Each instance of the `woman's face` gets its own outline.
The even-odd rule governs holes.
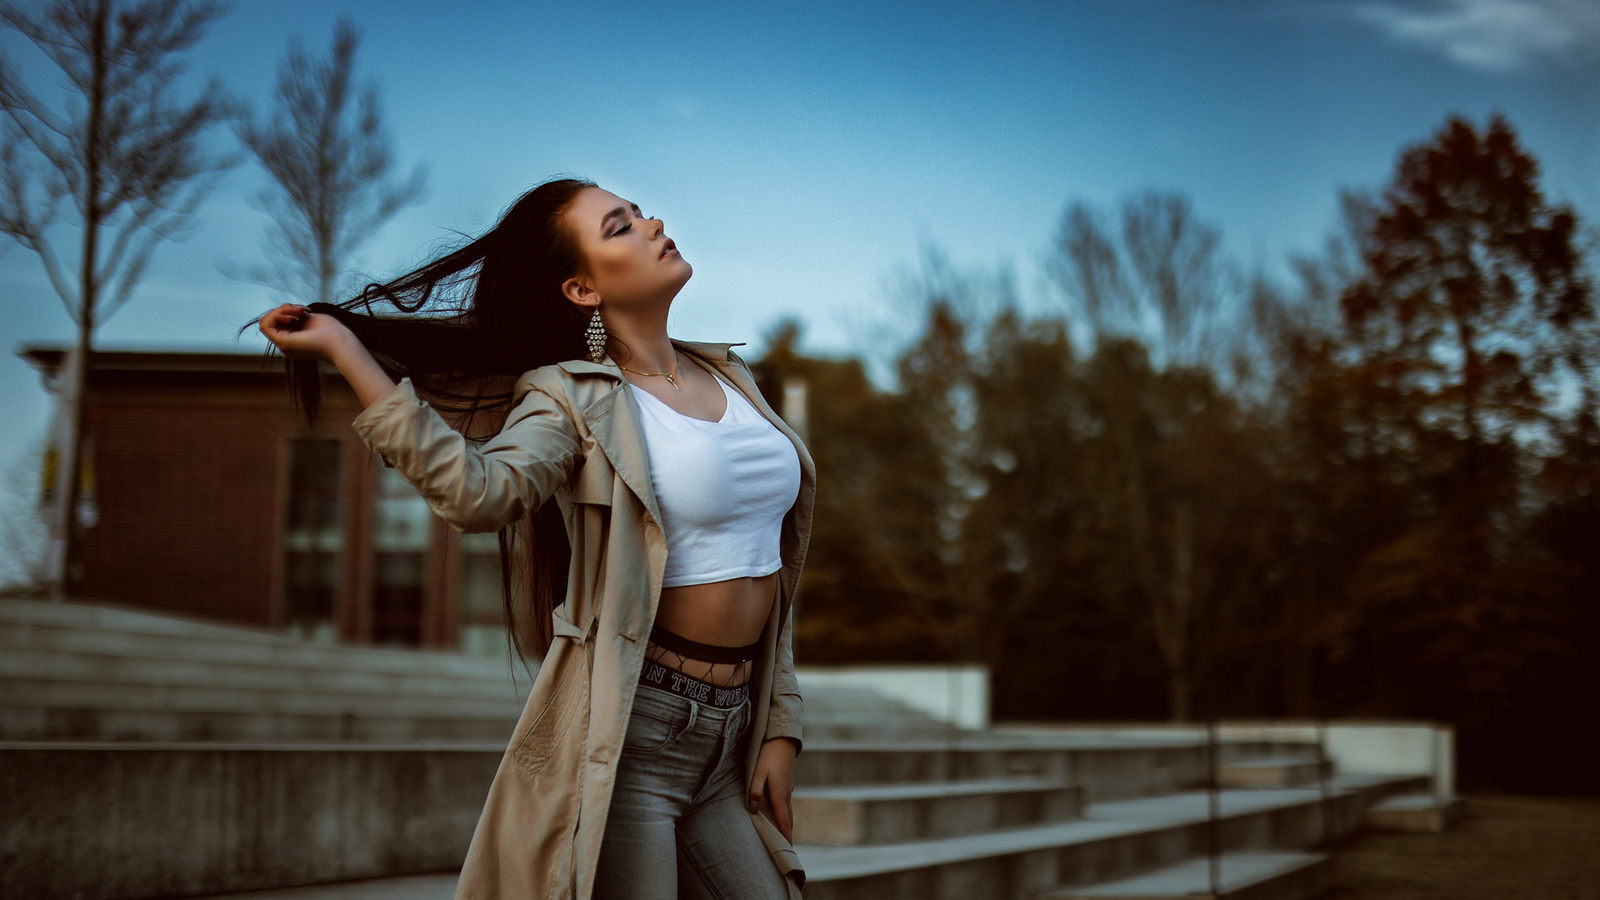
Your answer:
[[[566,225],[573,230],[587,270],[574,279],[600,298],[602,304],[616,310],[670,302],[693,272],[666,234],[661,219],[645,218],[637,206],[603,189],[592,187],[581,190],[565,213]]]

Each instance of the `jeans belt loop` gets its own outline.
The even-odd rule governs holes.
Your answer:
[[[675,739],[675,741],[681,741],[693,728],[697,721],[698,713],[699,703],[689,698],[690,708],[688,721]]]

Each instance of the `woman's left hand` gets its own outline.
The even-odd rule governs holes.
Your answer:
[[[786,840],[792,841],[793,817],[792,812],[793,776],[795,761],[798,751],[796,744],[788,738],[776,738],[764,742],[759,752],[749,789],[748,805],[751,812],[756,812],[764,805],[768,805],[779,830]]]

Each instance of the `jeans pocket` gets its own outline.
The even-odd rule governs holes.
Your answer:
[[[636,694],[622,748],[630,752],[644,754],[657,752],[683,735],[693,724],[693,709],[688,707],[688,702],[675,697],[660,699],[642,689]]]
[[[653,753],[664,747],[677,736],[680,726],[651,715],[644,714],[636,711],[630,717],[623,744],[623,750],[634,753]]]

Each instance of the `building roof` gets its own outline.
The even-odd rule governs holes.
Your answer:
[[[93,369],[98,372],[233,373],[282,375],[282,357],[261,351],[241,352],[199,351],[175,349],[95,349],[92,360]],[[26,360],[48,378],[53,378],[64,362],[71,347],[57,344],[29,344],[18,347],[17,355]]]

